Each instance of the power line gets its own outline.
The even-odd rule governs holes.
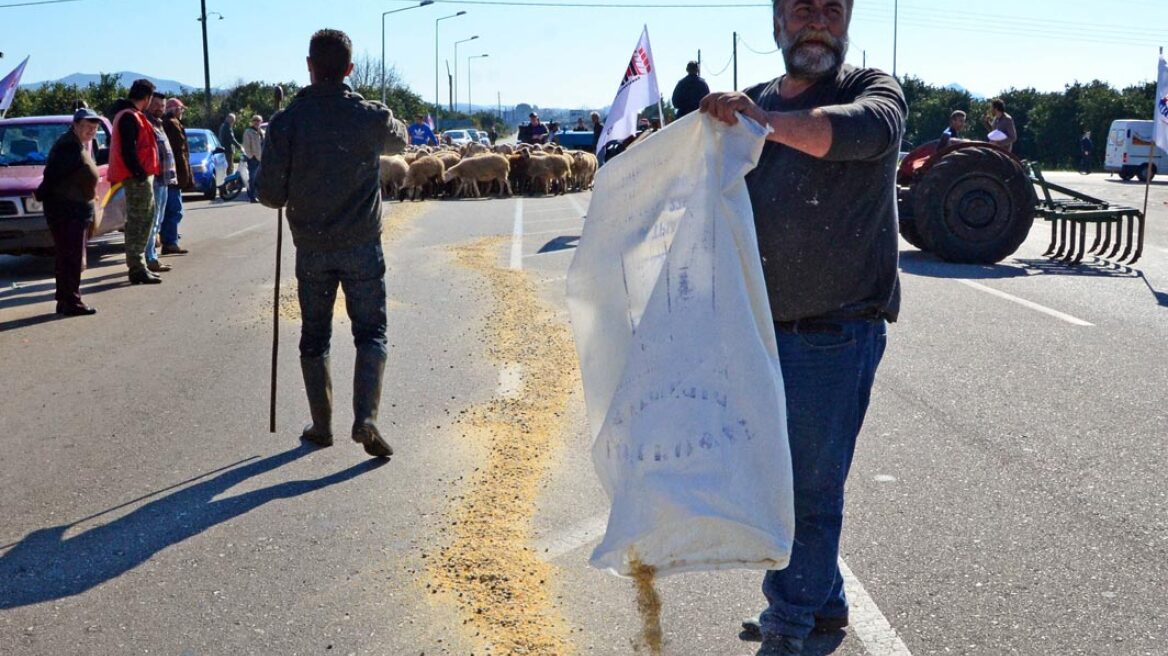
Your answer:
[[[508,0],[436,0],[436,3],[466,5],[509,6],[535,7],[572,8],[612,8],[616,9],[637,8],[678,9],[715,9],[738,8],[770,8],[771,4],[747,3],[696,4],[659,4],[588,2],[573,2],[563,3],[532,1]]]
[[[31,1],[7,4],[0,5],[0,8],[8,8],[32,6],[58,4],[64,3],[79,2],[83,0],[29,0]]]
[[[778,48],[765,52],[757,50],[752,47],[743,39],[739,35],[738,41],[745,49],[755,54],[762,55],[768,55],[773,54],[779,52]]]
[[[717,77],[721,75],[726,72],[732,63],[734,56],[732,52],[725,65],[718,72],[710,74],[706,74],[710,77]]]

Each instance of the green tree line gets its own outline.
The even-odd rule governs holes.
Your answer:
[[[239,81],[231,88],[213,91],[208,112],[204,91],[196,89],[185,89],[177,95],[187,107],[183,122],[189,127],[218,129],[228,113],[235,113],[240,119],[236,128],[241,131],[247,126],[249,117],[256,113],[268,119],[275,111],[275,84],[262,81]],[[112,117],[111,109],[117,99],[125,96],[132,80],[123,80],[116,74],[101,74],[98,82],[82,86],[58,82],[48,83],[36,90],[20,89],[15,96],[7,117],[70,114],[79,99],[99,113]],[[386,104],[396,116],[408,123],[416,116],[429,114],[430,108],[420,95],[404,85],[393,67],[385,71]],[[361,56],[355,63],[355,69],[348,81],[353,90],[368,99],[381,100],[382,79],[380,61]],[[502,126],[493,113],[479,112],[472,116],[456,112],[453,116],[466,119],[484,129],[493,125]],[[281,83],[285,93],[284,104],[289,103],[302,86],[294,82]]]
[[[1086,84],[1076,82],[1057,92],[1040,92],[1032,88],[1008,90],[999,96],[1005,103],[1007,112],[1015,119],[1019,136],[1015,151],[1020,157],[1040,162],[1045,168],[1073,168],[1078,161],[1080,140],[1084,131],[1091,130],[1094,144],[1093,158],[1096,167],[1102,166],[1110,124],[1117,119],[1151,119],[1155,103],[1155,82],[1117,90],[1099,79]],[[976,99],[967,91],[931,85],[910,76],[901,80],[909,108],[906,138],[907,145],[917,146],[939,138],[953,110],[963,110],[969,115],[964,138],[985,139],[988,132],[986,118],[989,114],[991,99]]]

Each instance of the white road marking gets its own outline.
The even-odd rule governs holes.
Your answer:
[[[517,398],[520,394],[522,390],[522,365],[515,363],[506,363],[500,371],[499,376],[499,381],[496,392],[496,396],[507,399]]]
[[[532,545],[536,552],[546,561],[551,561],[575,551],[600,538],[604,535],[607,527],[607,514],[600,514],[584,520],[578,524],[548,535],[536,541]]]
[[[840,571],[845,580],[845,588],[850,607],[849,612],[850,629],[860,638],[870,656],[913,656],[857,578],[841,558],[839,562]],[[607,515],[601,514],[589,518],[569,528],[553,533],[533,542],[533,549],[546,561],[552,561],[575,551],[603,537],[607,526]]]
[[[534,232],[530,232],[524,233],[528,236],[556,235],[564,235],[566,231],[562,230],[546,230],[544,231]]]
[[[587,211],[574,196],[566,196],[568,201],[579,214],[582,218],[586,216]]]
[[[845,591],[849,604],[849,627],[857,634],[870,656],[912,656],[910,652],[901,640],[894,629],[841,557],[838,562],[840,571],[845,581]]]
[[[1038,304],[989,287],[981,284],[966,280],[957,280],[957,282],[975,289],[1021,305],[1028,308],[1077,326],[1092,327],[1094,324]]]
[[[266,223],[249,227],[229,234],[222,237],[225,240],[229,240],[244,234],[266,228],[271,225]]]
[[[516,203],[511,252],[510,261],[510,268],[514,270],[522,270],[523,224],[524,215],[523,208],[524,203],[523,199],[518,199]]]
[[[574,215],[559,219],[547,219],[527,222],[527,225],[532,226],[551,224],[562,224],[570,222],[577,223],[580,221],[580,217],[576,216],[573,210],[573,214]],[[570,210],[564,209],[565,212]]]

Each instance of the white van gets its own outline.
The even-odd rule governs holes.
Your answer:
[[[1105,163],[1105,171],[1119,174],[1125,182],[1137,176],[1141,182],[1145,181],[1145,173],[1153,137],[1153,120],[1115,120],[1111,126],[1107,141]],[[1168,171],[1168,153],[1157,146],[1152,163],[1152,174],[1153,178],[1159,171]]]

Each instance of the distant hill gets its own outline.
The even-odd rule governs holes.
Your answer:
[[[945,86],[945,88],[961,92],[968,92],[975,100],[986,100],[986,95],[968,89],[959,84],[954,82]]]
[[[121,85],[128,87],[133,80],[144,78],[151,80],[156,86],[160,92],[168,94],[178,93],[184,90],[198,89],[199,87],[181,83],[177,81],[162,79],[139,73],[127,71],[115,73],[120,76]],[[23,89],[36,90],[47,84],[59,82],[69,85],[76,85],[83,88],[92,83],[97,84],[100,80],[100,74],[90,74],[76,73],[59,79],[31,83],[19,85]]]

